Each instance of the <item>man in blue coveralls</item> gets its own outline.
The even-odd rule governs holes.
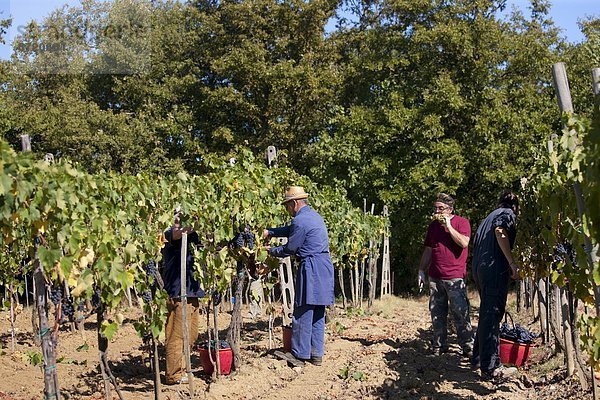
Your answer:
[[[328,235],[326,227],[322,217],[308,205],[308,195],[301,186],[291,186],[286,191],[283,203],[287,211],[293,218],[290,226],[266,229],[263,233],[263,237],[288,237],[288,242],[283,246],[269,248],[270,254],[277,257],[298,256],[300,261],[295,283],[295,289],[294,310],[292,318],[292,355],[287,355],[289,363],[295,366],[303,365],[305,360],[315,365],[321,365],[324,352],[325,324],[325,307],[334,303],[334,269],[329,252]]]

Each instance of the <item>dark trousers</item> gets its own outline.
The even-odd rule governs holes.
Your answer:
[[[496,260],[490,264],[476,265],[473,266],[473,273],[481,301],[480,305],[479,320],[475,340],[473,352],[473,362],[479,361],[481,371],[485,373],[490,372],[497,368],[500,364],[499,355],[499,346],[500,342],[499,333],[499,327],[505,312],[508,289],[510,278],[510,269],[503,260]]]

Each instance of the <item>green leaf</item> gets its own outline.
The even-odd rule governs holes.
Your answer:
[[[365,374],[361,371],[357,371],[352,374],[352,378],[357,381],[363,381],[365,378]]]
[[[117,331],[118,329],[118,324],[115,322],[110,323],[107,321],[103,321],[101,327],[101,331],[100,329],[101,334],[109,340],[111,340]]]

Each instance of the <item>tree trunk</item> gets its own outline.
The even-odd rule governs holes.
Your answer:
[[[218,310],[217,306],[213,304],[213,323],[215,330],[214,334],[215,336],[215,358],[216,356],[215,368],[216,376],[220,376],[220,370],[221,372],[220,363],[220,358],[219,354],[220,350],[220,343],[218,327]],[[239,357],[240,359],[239,350],[239,337],[238,339],[238,343],[237,347],[238,355],[237,354],[239,364]],[[210,354],[210,348],[209,351]]]
[[[547,288],[545,278],[538,279],[538,284],[537,288],[538,292],[538,312],[540,324],[541,338],[542,336],[543,343],[548,343],[548,319],[547,313],[548,309]]]
[[[359,288],[358,292],[359,296],[359,305],[361,309],[363,305],[363,293],[365,277],[365,270],[366,258],[361,261],[360,273],[359,278]]]
[[[350,283],[350,287],[352,298],[352,306],[355,307],[357,306],[356,302],[356,298],[354,280],[354,267],[351,267],[349,270]]]
[[[14,295],[14,290],[13,283],[10,283],[9,287],[10,297],[10,314],[11,336],[11,353],[14,353],[16,348],[15,324],[15,312]]]
[[[342,295],[343,306],[344,310],[347,308],[347,301],[344,284],[343,268],[344,267],[340,265],[338,268],[338,275],[340,287]]]
[[[572,339],[574,346],[574,357],[577,374],[579,378],[583,390],[586,391],[590,388],[590,384],[594,384],[591,380],[593,378],[587,374],[587,366],[582,356],[580,348],[580,333],[576,321],[579,319],[578,304],[577,300],[574,300],[573,296],[570,292],[568,297],[569,303],[569,307],[572,312],[570,313],[571,321],[573,327],[572,332]]]
[[[32,328],[32,332],[40,332],[41,330],[39,324],[40,319],[39,316],[37,302],[38,298],[37,297],[37,292],[35,278],[35,270],[32,277],[33,305],[31,318]],[[40,335],[34,334],[34,345],[41,347],[42,341]],[[35,269],[35,263],[34,266]],[[44,286],[45,288],[45,283]],[[45,310],[45,305],[44,308]]]
[[[522,297],[523,281],[519,279],[516,283],[516,309],[518,314],[521,311]]]
[[[564,356],[565,354],[565,360],[567,367],[567,372],[568,376],[572,376],[575,371],[573,337],[570,317],[571,317],[567,295],[567,289],[563,288],[560,288],[560,304],[564,339],[565,349]]]
[[[562,326],[562,322],[560,302],[560,290],[558,286],[553,284],[549,302],[550,316],[549,320],[552,334],[554,338],[555,346],[555,353],[563,353],[565,350],[564,336]]]
[[[60,399],[60,395],[58,379],[56,368],[56,358],[54,345],[51,340],[51,330],[49,326],[46,310],[46,282],[42,266],[37,256],[37,249],[34,264],[34,285],[36,296],[36,301],[35,305],[39,319],[39,333],[35,336],[40,336],[43,357],[44,377],[45,388],[44,389],[44,395],[46,399]]]
[[[152,334],[151,340],[152,346],[152,363],[154,375],[154,399],[159,400],[160,398],[161,389],[160,370],[159,362],[158,347],[156,340]]]
[[[105,311],[103,305],[99,305],[97,311],[97,335],[100,365],[104,386],[106,400],[111,400],[113,399],[111,394],[110,383],[112,383],[120,400],[124,400],[116,379],[112,373],[107,358],[108,340],[101,332],[101,328],[102,324],[105,319]]]
[[[238,371],[241,365],[240,341],[242,321],[242,306],[241,301],[236,301],[231,315],[231,321],[228,329],[227,340],[233,352],[233,370]],[[244,267],[238,268],[238,272],[234,281],[233,286],[235,289],[235,294],[236,300],[243,295],[246,277],[246,271]],[[215,329],[218,330],[218,328],[215,320]],[[220,359],[217,356],[217,361]]]

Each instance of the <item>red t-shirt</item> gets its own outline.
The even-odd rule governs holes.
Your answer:
[[[435,279],[443,279],[466,278],[466,264],[468,252],[468,248],[463,248],[454,242],[454,241],[441,223],[437,221],[434,221],[429,225],[424,245],[432,248],[429,276]],[[451,226],[464,236],[470,237],[471,229],[469,221],[465,218],[455,215],[451,220]]]

